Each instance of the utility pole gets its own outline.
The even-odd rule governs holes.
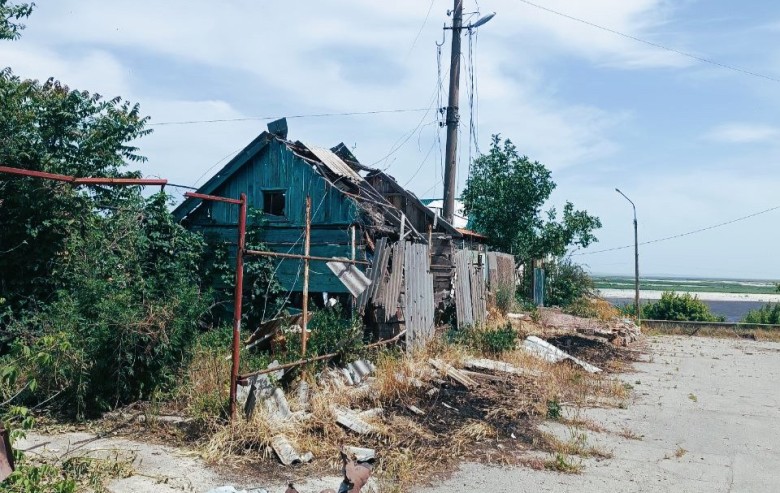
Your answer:
[[[445,220],[452,225],[454,217],[454,206],[456,187],[457,155],[457,135],[459,120],[458,106],[459,100],[460,65],[461,51],[462,9],[463,0],[454,0],[452,31],[452,40],[449,87],[449,96],[446,117],[447,134],[446,139],[444,181],[443,216]]]

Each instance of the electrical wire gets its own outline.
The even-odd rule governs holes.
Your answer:
[[[536,8],[589,26],[627,39],[683,56],[700,62],[710,64],[725,69],[734,71],[742,74],[775,82],[780,82],[780,78],[770,76],[717,61],[673,48],[612,29],[597,24],[532,2],[528,0],[517,0],[520,2]]]
[[[391,147],[391,150],[384,156],[375,161],[368,166],[372,167],[375,166],[381,162],[385,161],[394,154],[400,150],[423,125],[430,111],[436,103],[436,90],[432,95],[430,104],[415,128],[410,132],[401,136]],[[382,169],[383,172],[388,169],[391,165],[386,165]]]
[[[435,0],[431,0],[430,4],[423,22],[414,38],[412,43],[406,56],[407,60],[411,54],[422,32],[426,25],[433,7]]]
[[[395,113],[403,113],[429,111],[431,108],[407,108],[405,109],[394,109],[365,111],[332,113],[303,114],[284,116],[269,116],[247,117],[224,119],[196,120],[159,122],[153,123],[149,123],[148,126],[183,125],[192,124],[215,123],[250,121],[276,120],[282,118],[290,119],[307,118],[335,117],[344,116],[356,116]]]
[[[196,179],[194,183],[196,185],[209,173],[217,166],[229,158],[240,152],[240,150],[244,148],[244,146],[242,146],[233,151],[226,155],[215,163]]]
[[[764,210],[724,222],[687,232],[665,237],[638,243],[638,245],[647,245],[684,237],[725,226],[751,218],[773,211],[780,209],[780,206],[776,206]],[[634,244],[589,252],[573,253],[570,256],[577,256],[597,254],[631,248],[635,246]]]

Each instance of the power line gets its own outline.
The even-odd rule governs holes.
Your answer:
[[[412,43],[406,56],[407,59],[412,52],[421,34],[427,23],[434,4],[436,0],[431,0],[430,4],[428,8],[427,12],[422,24],[419,29]]]
[[[767,213],[776,210],[780,209],[780,205],[774,207],[724,222],[698,229],[684,233],[643,242],[639,243],[639,245],[646,245],[666,241],[683,237],[710,230],[738,222]],[[589,255],[614,251],[630,248],[634,248],[634,244],[622,246],[590,252],[572,253],[571,256]]]
[[[694,60],[737,72],[747,75],[775,82],[780,82],[780,78],[770,76],[731,65],[666,46],[661,44],[644,39],[606,27],[594,23],[526,0],[517,0],[520,2],[544,11],[587,25],[591,27],[641,43],[686,57],[690,58]]]
[[[311,114],[302,114],[286,116],[274,116],[248,117],[225,119],[195,120],[181,121],[172,121],[152,123],[148,124],[150,126],[178,125],[210,123],[269,120],[276,120],[282,118],[290,119],[303,118],[316,118],[325,117],[348,116],[371,115],[378,114],[415,112],[428,111],[430,108],[409,108],[405,109],[398,109],[376,110],[357,112],[327,113]]]

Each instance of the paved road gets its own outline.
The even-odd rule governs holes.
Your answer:
[[[650,362],[636,364],[637,373],[624,375],[623,379],[635,386],[636,396],[626,409],[590,410],[586,414],[614,431],[626,428],[644,438],[633,441],[613,433],[588,433],[588,440],[613,451],[614,458],[601,461],[585,461],[585,471],[579,475],[567,475],[525,468],[503,469],[471,464],[466,465],[448,481],[433,488],[418,490],[424,493],[449,493],[471,491],[499,493],[506,492],[759,492],[780,491],[780,344],[749,341],[664,336],[650,339]]]

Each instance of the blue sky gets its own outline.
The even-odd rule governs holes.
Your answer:
[[[20,76],[44,79],[52,75],[73,87],[137,101],[154,122],[420,108],[431,111],[290,120],[290,137],[325,147],[344,141],[364,163],[380,165],[421,197],[441,196],[441,158],[437,135],[444,137],[436,122],[437,70],[435,45],[452,2],[439,0],[281,2],[173,0],[159,1],[39,0],[21,41],[0,43],[0,66],[9,66]],[[560,206],[566,199],[600,217],[604,225],[591,252],[632,243],[631,206],[613,190],[619,187],[638,204],[640,242],[682,233],[780,205],[780,83],[701,62],[633,41],[513,0],[465,0],[466,11],[498,12],[473,41],[478,91],[477,143],[485,149],[493,132],[511,138],[523,153],[548,165],[558,186],[549,204]],[[780,4],[763,0],[739,3],[723,0],[535,0],[538,4],[627,34],[780,80]],[[780,209],[726,227],[639,248],[642,273],[780,279],[780,263],[774,254],[780,241]],[[155,126],[155,132],[139,143],[149,160],[142,172],[185,184],[202,183],[220,160],[241,148],[265,128],[266,121]],[[632,274],[633,249],[576,256],[595,273]],[[468,125],[462,129],[459,183],[462,187],[468,168]],[[463,122],[468,123],[466,69],[460,96]],[[441,60],[447,86],[449,36]]]

